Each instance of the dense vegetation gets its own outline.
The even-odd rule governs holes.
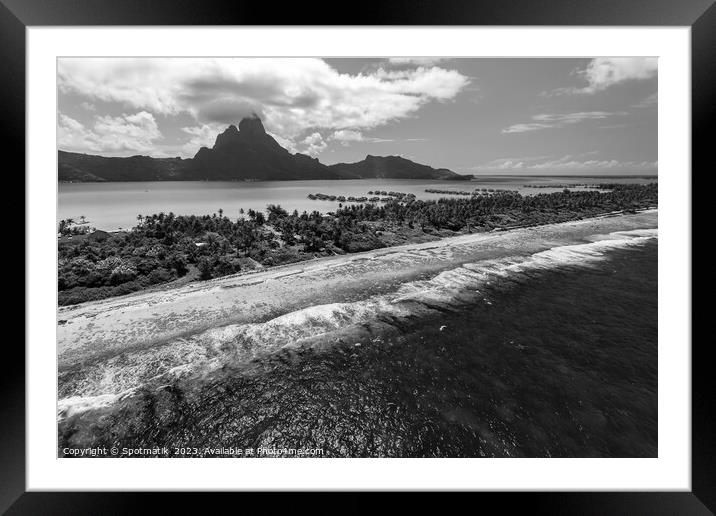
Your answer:
[[[568,188],[586,188],[601,189],[606,185],[594,184],[581,184],[572,183],[568,184],[526,184],[522,186],[525,188]]]
[[[407,202],[415,200],[415,194],[390,191],[369,191],[368,194],[372,197],[360,196],[361,197],[339,195],[325,194],[321,193],[309,194],[307,197],[312,200],[337,201],[341,203],[346,202],[388,202],[394,200],[402,200]],[[385,197],[378,197],[382,195]]]
[[[607,191],[570,191],[524,196],[514,191],[427,201],[405,196],[380,204],[362,204],[345,206],[330,214],[288,212],[279,206],[269,205],[266,214],[252,210],[237,220],[231,220],[223,215],[183,216],[162,213],[138,218],[138,225],[129,231],[110,234],[102,232],[61,237],[59,243],[58,283],[60,304],[65,305],[123,294],[164,283],[217,277],[244,271],[330,255],[363,251],[407,242],[433,239],[461,232],[476,232],[573,220],[619,210],[630,211],[657,205],[657,183],[645,185],[621,184],[602,185]]]
[[[62,237],[82,235],[85,235],[94,231],[95,229],[89,226],[84,216],[81,216],[79,222],[71,218],[61,220],[58,225],[58,235]]]
[[[434,193],[444,195],[472,196],[490,193],[489,194],[501,192],[518,193],[518,190],[513,190],[494,188],[476,188],[472,191],[461,191],[438,189],[431,188],[429,189],[425,189],[425,192],[430,193]],[[555,186],[551,186],[550,188],[555,188]]]

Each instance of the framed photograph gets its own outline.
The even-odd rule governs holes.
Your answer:
[[[58,3],[4,0],[0,11],[9,150],[21,158],[26,193],[26,341],[3,380],[3,511],[33,514],[54,507],[70,513],[134,512],[143,503],[118,491],[180,492],[187,491],[422,491],[521,492],[539,513],[707,514],[716,507],[712,402],[706,353],[691,336],[692,168],[707,160],[705,126],[712,119],[716,9],[710,1],[656,2],[647,9],[635,2],[500,2],[394,3],[318,24],[303,12],[244,9],[236,3]]]

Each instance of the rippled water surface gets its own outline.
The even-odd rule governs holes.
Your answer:
[[[229,326],[205,335],[172,343],[170,349],[142,350],[119,355],[97,367],[62,372],[59,395],[67,405],[59,426],[60,447],[89,445],[131,447],[158,446],[179,447],[235,447],[322,448],[324,456],[339,457],[602,457],[654,457],[657,453],[657,243],[654,230],[572,246],[567,246],[525,257],[471,264],[401,285],[395,290],[356,301],[318,306],[261,323]],[[102,382],[118,385],[138,386],[125,395],[93,400],[88,411],[72,401],[72,394],[97,391]]]

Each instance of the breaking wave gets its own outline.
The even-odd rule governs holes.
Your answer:
[[[530,278],[541,271],[564,267],[592,267],[607,259],[609,251],[639,246],[659,236],[656,229],[640,229],[593,236],[585,243],[555,247],[535,254],[468,263],[440,273],[429,279],[404,283],[393,292],[357,301],[316,305],[285,314],[264,322],[229,325],[212,329],[151,348],[129,351],[60,374],[58,417],[62,419],[92,409],[107,407],[131,395],[138,389],[149,385],[159,387],[177,378],[199,378],[227,366],[242,366],[286,348],[339,344],[357,345],[364,339],[377,340],[380,333],[422,315],[461,308],[471,303],[490,302],[490,288],[505,288]]]

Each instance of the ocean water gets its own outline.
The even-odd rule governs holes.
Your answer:
[[[169,456],[182,455],[175,448],[320,448],[327,457],[656,457],[657,447],[657,230],[634,230],[595,236],[585,241],[532,254],[463,264],[459,267],[403,283],[391,291],[338,303],[314,306],[257,323],[230,325],[172,343],[164,348],[137,350],[60,374],[59,431],[60,450],[67,446],[169,447]]]
[[[279,204],[288,210],[329,212],[338,208],[338,202],[313,200],[307,198],[308,194],[315,193],[361,197],[375,190],[414,193],[419,199],[437,199],[445,195],[424,192],[426,188],[457,191],[470,191],[476,188],[486,188],[518,190],[524,194],[547,193],[561,190],[557,187],[540,189],[524,188],[525,184],[536,185],[585,184],[611,182],[653,182],[655,178],[564,177],[496,176],[483,176],[477,181],[450,181],[386,180],[377,179],[332,181],[328,180],[306,181],[230,182],[132,182],[110,183],[58,183],[58,220],[84,216],[91,226],[108,231],[133,227],[137,222],[137,215],[148,215],[161,212],[183,215],[200,215],[217,213],[220,208],[231,219],[239,217],[239,209],[265,210],[267,204]]]

